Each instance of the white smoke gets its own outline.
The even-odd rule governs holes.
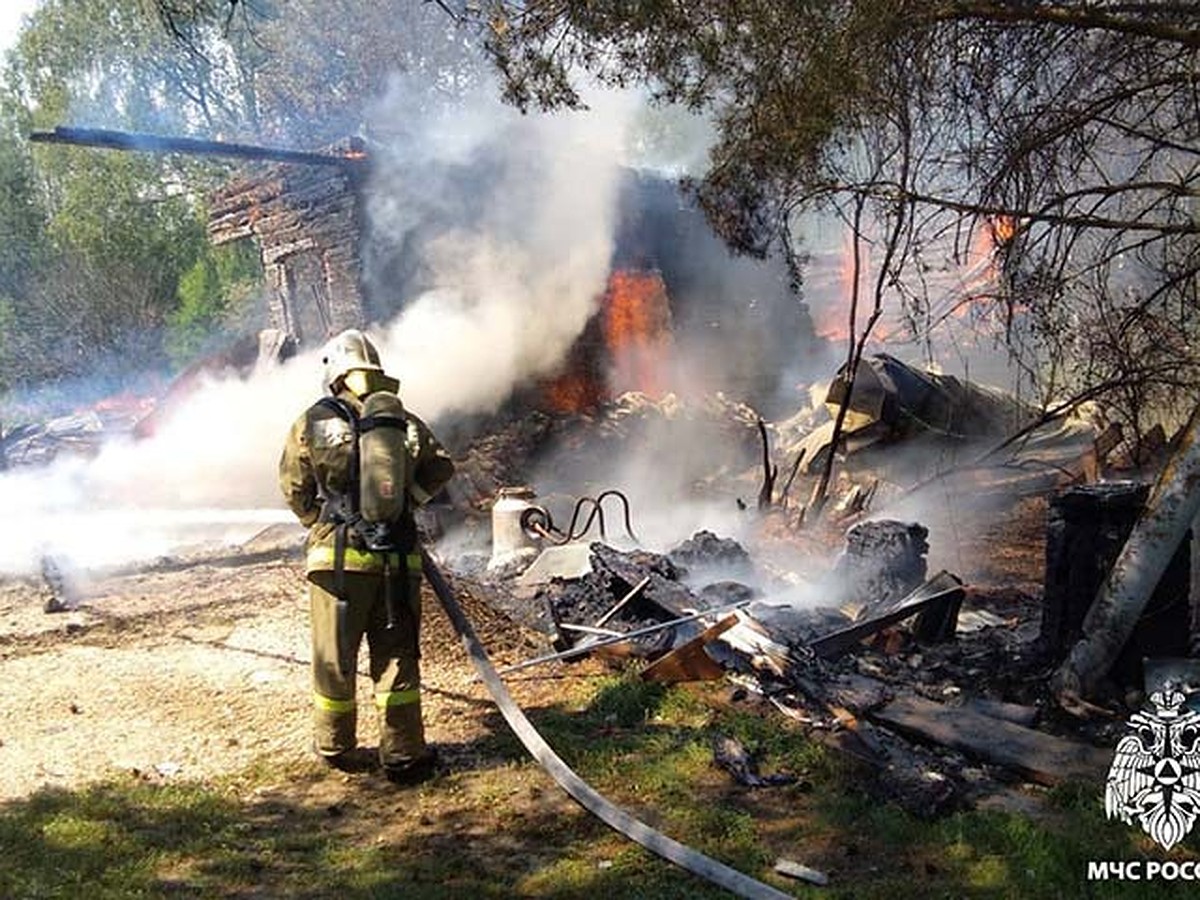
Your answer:
[[[423,262],[434,287],[411,301],[395,320],[374,330],[386,369],[401,379],[405,406],[432,423],[449,411],[479,411],[495,408],[525,378],[553,371],[586,323],[603,291],[612,251],[618,170],[625,139],[625,124],[639,103],[628,95],[597,95],[589,113],[525,117],[487,97],[413,115],[413,97],[398,84],[373,113],[384,124],[389,118],[405,124],[378,153],[380,161],[368,208],[371,228],[399,240],[438,205],[423,177],[431,164],[470,160],[480,147],[490,147],[499,177],[484,186],[476,220],[443,232],[425,249]],[[88,567],[152,558],[202,534],[210,539],[244,540],[271,521],[289,521],[277,484],[277,464],[289,426],[321,394],[319,350],[312,350],[248,380],[212,379],[182,401],[151,439],[111,441],[92,459],[69,458],[39,470],[17,470],[0,475],[0,490],[13,511],[0,526],[0,571],[34,572],[43,553]]]
[[[383,339],[388,359],[403,383],[405,402],[422,416],[435,418],[445,411],[473,412],[494,409],[509,396],[513,387],[533,377],[553,373],[595,310],[604,290],[613,251],[618,185],[628,126],[640,104],[633,95],[606,93],[594,96],[589,112],[527,117],[483,96],[430,114],[411,140],[382,157],[373,176],[370,209],[372,228],[397,244],[440,212],[450,199],[430,194],[440,189],[438,180],[422,181],[431,160],[443,172],[448,164],[465,165],[464,177],[479,178],[474,221],[446,229],[429,242],[422,260],[431,289],[409,301],[403,313],[386,328]],[[384,123],[399,118],[407,131],[414,129],[408,94],[398,87],[380,105],[374,116]],[[469,164],[487,158],[487,173],[476,177]]]
[[[15,469],[0,476],[0,489],[16,511],[0,523],[0,571],[19,572],[34,570],[42,553],[60,557],[80,566],[100,566],[159,556],[186,542],[246,540],[269,523],[286,520],[277,486],[276,466],[289,425],[320,391],[320,369],[313,355],[299,358],[246,382],[234,379],[208,381],[179,405],[175,414],[161,424],[153,438],[138,441],[122,438],[105,443],[94,458],[64,456],[48,467]]]

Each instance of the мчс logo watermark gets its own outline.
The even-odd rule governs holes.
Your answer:
[[[1188,835],[1200,813],[1200,713],[1185,708],[1186,696],[1170,684],[1150,696],[1154,710],[1134,712],[1127,725],[1133,730],[1118,742],[1106,784],[1105,807],[1108,818],[1117,818],[1130,825],[1136,823],[1165,850],[1169,850]]]

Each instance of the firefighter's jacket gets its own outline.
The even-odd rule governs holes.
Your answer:
[[[351,490],[353,433],[349,425],[333,411],[315,403],[295,421],[289,433],[279,466],[280,487],[289,507],[309,531],[306,549],[306,573],[335,570],[335,522],[321,520],[322,495],[334,495]],[[404,514],[408,521],[403,523],[412,533],[412,509],[429,501],[452,477],[455,468],[448,454],[429,429],[419,418],[405,410],[407,424],[405,442],[408,453],[408,501]],[[383,571],[386,554],[368,551],[352,531],[344,551],[343,566],[346,571]],[[362,402],[352,392],[343,390],[338,396],[361,414]],[[393,568],[405,567],[405,560],[392,560]]]

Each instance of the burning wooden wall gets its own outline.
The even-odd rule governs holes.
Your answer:
[[[619,268],[610,274],[599,309],[568,356],[561,373],[542,390],[544,405],[557,412],[574,412],[588,409],[628,391],[639,391],[657,399],[672,389],[670,365],[673,340],[673,322],[670,299],[662,274],[657,269]]]
[[[263,172],[239,178],[210,196],[209,238],[217,245],[249,237],[257,240],[271,293],[269,307],[272,326],[294,337],[301,346],[316,346],[338,331],[367,324],[361,275],[360,242],[362,219],[359,190],[366,162],[361,141],[350,139],[328,151],[345,159],[344,164],[318,165],[278,164]]]
[[[619,185],[613,269],[594,317],[567,358],[558,376],[532,388],[544,408],[565,412],[592,408],[629,390],[658,397],[682,387],[673,383],[675,356],[722,357],[727,376],[699,386],[706,390],[725,389],[760,404],[778,387],[781,361],[816,355],[815,337],[805,309],[788,290],[788,274],[778,261],[736,260],[712,233],[702,214],[670,180],[628,172]],[[460,171],[451,165],[446,183],[459,192],[444,210],[432,213],[398,243],[368,232],[363,203],[369,163],[361,141],[350,139],[321,153],[330,164],[279,164],[235,180],[211,196],[209,235],[216,244],[252,237],[257,241],[270,289],[270,326],[293,338],[300,347],[316,345],[342,329],[389,317],[411,298],[438,285],[423,281],[428,274],[420,255],[438,236],[475,216],[486,176],[474,167]]]

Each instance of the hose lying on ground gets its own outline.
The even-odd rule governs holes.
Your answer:
[[[747,900],[790,900],[791,896],[725,865],[662,834],[613,804],[597,792],[566,765],[546,742],[514,701],[496,672],[472,627],[453,595],[453,591],[427,551],[422,549],[422,563],[424,572],[479,675],[509,725],[528,751],[568,794],[607,825],[661,857]]]

